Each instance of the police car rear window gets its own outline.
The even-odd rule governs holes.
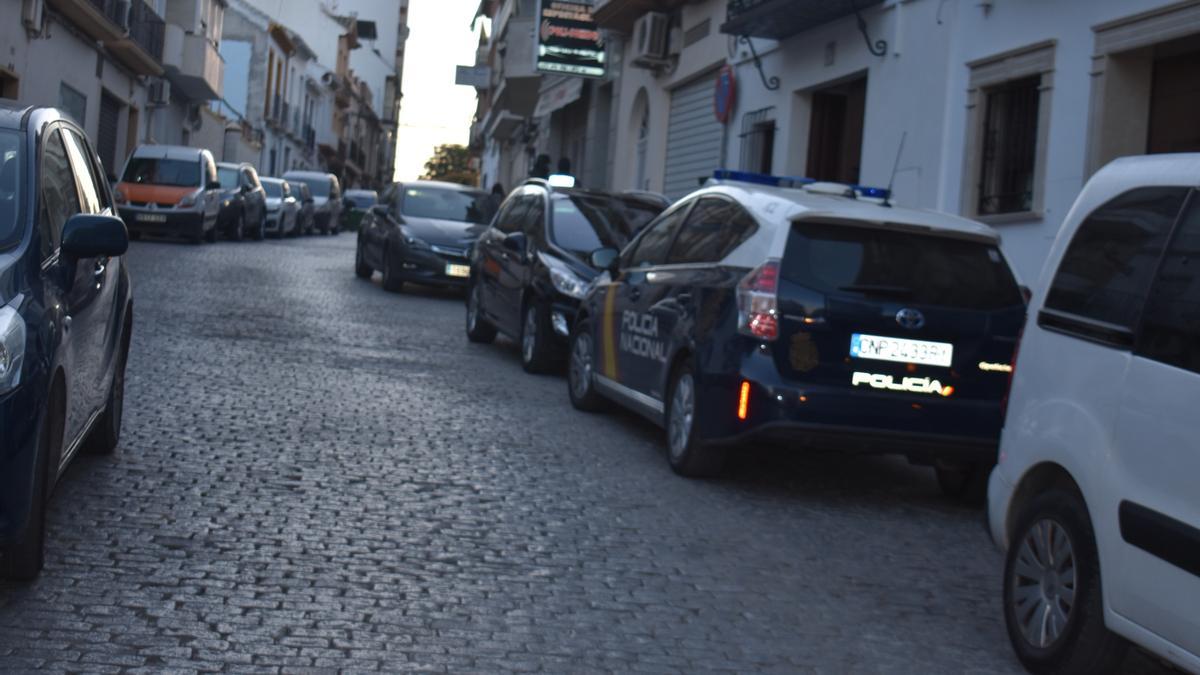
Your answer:
[[[782,263],[781,277],[809,289],[831,295],[846,295],[926,305],[981,310],[1001,309],[1022,304],[1023,298],[1014,277],[997,248],[987,244],[935,236],[877,229],[829,225],[817,223],[793,224]]]

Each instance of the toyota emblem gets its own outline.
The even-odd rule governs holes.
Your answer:
[[[910,308],[900,309],[895,318],[898,324],[902,327],[911,330],[918,330],[924,327],[925,323],[925,317],[920,311]]]

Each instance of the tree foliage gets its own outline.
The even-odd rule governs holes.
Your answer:
[[[425,173],[421,178],[425,180],[436,180],[457,183],[465,185],[474,186],[478,184],[478,173],[471,165],[471,158],[468,150],[464,145],[446,144],[437,147],[433,156],[425,163]]]

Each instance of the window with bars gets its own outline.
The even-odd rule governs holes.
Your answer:
[[[747,113],[743,118],[742,131],[740,135],[742,151],[741,164],[743,170],[767,174],[772,173],[776,128],[773,106]]]
[[[1036,172],[1041,75],[1006,82],[984,90],[984,114],[977,212],[981,215],[993,215],[1034,211],[1035,176]]]

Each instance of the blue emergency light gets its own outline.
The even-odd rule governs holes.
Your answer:
[[[780,176],[735,170],[719,169],[714,171],[713,178],[719,181],[731,181],[785,188],[801,188],[805,186],[820,182],[814,179],[802,177]],[[886,202],[890,199],[891,193],[890,189],[857,185],[847,185],[846,187],[854,192],[856,196],[875,199],[880,199]]]

